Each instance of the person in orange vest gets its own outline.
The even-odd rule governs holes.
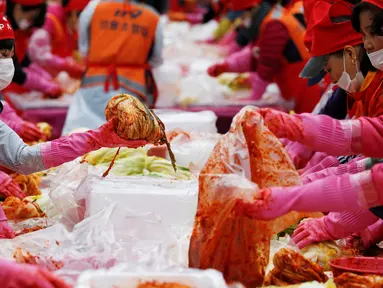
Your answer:
[[[42,29],[37,30],[31,37],[28,49],[28,54],[32,61],[36,63],[48,71],[53,75],[57,75],[60,71],[66,71],[73,79],[81,79],[85,70],[85,66],[76,63],[75,58],[78,47],[78,19],[81,12],[89,2],[89,0],[63,0],[62,4],[54,3],[49,3],[45,23]]]
[[[151,69],[162,64],[162,49],[163,45],[162,26],[158,13],[152,7],[132,1],[122,0],[110,0],[106,1],[91,1],[80,16],[79,45],[80,52],[86,60],[86,72],[82,80],[82,84],[69,109],[63,131],[64,135],[74,129],[82,127],[91,128],[96,127],[105,122],[104,109],[110,98],[120,93],[128,93],[137,97],[150,108],[154,107],[157,97],[157,90]]]
[[[294,100],[295,104],[294,110],[298,113],[305,112],[311,112],[319,101],[321,94],[321,88],[317,85],[309,87],[307,79],[300,78],[299,75],[310,57],[303,40],[306,30],[292,14],[275,0],[266,0],[262,4],[272,5],[268,12],[264,17],[258,28],[257,36],[255,42],[255,46],[251,45],[240,51],[229,56],[224,62],[213,65],[208,70],[209,75],[215,77],[225,72],[236,72],[240,73],[253,71],[250,79],[250,83],[252,87],[252,92],[249,98],[252,100],[259,100],[265,92],[268,85],[273,82],[277,84],[281,92],[281,96],[287,100]],[[266,5],[261,5],[260,9]]]
[[[24,93],[33,90],[41,92],[50,97],[56,97],[60,96],[62,92],[58,84],[54,82],[51,76],[38,65],[32,62],[29,57],[27,52],[30,38],[34,31],[44,25],[47,5],[45,0],[7,0],[6,15],[14,29],[15,35],[15,56],[14,60],[15,72],[11,85],[4,91],[9,92]]]

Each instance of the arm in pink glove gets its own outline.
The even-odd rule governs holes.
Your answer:
[[[383,204],[383,164],[377,164],[370,170],[353,175],[347,174],[339,176],[331,176],[302,186],[290,187],[280,187],[263,189],[255,193],[255,203],[239,203],[245,214],[253,218],[264,220],[276,218],[292,211],[305,212],[313,212],[317,211],[328,212],[334,212],[353,211],[380,206]]]
[[[141,140],[129,141],[121,139],[114,131],[114,120],[111,120],[96,130],[92,130],[84,133],[78,133],[63,137],[53,141],[31,146],[26,145],[16,133],[0,120],[0,165],[19,173],[24,174],[28,174],[54,167],[82,156],[89,152],[105,147],[129,147],[136,148],[144,145],[147,143]]]
[[[294,142],[290,141],[287,140],[287,143],[285,144],[285,148],[289,155],[292,161],[296,168],[296,169],[300,169],[305,167],[313,155],[314,153],[310,148],[298,142]]]
[[[23,192],[21,190],[18,184],[7,174],[1,171],[0,172],[0,192],[3,196],[8,197],[13,196],[22,199],[26,197],[28,196]]]
[[[367,249],[383,240],[383,220],[379,218],[379,220],[358,235],[361,239],[363,243],[364,248]]]
[[[260,77],[258,73],[252,73],[249,80],[251,84],[252,90],[250,97],[251,100],[257,100],[261,99],[263,95],[266,91],[267,87],[271,82],[263,79],[263,78]]]
[[[56,98],[60,96],[62,92],[61,89],[58,84],[52,81],[54,80],[49,80],[43,77],[33,69],[29,69],[25,68],[26,76],[26,80],[22,87],[24,87],[31,90],[35,90],[43,93],[54,98]]]
[[[227,72],[232,72],[241,73],[248,72],[252,71],[252,47],[250,44],[241,50],[232,54],[227,58],[226,58],[225,62],[227,65]]]
[[[315,151],[321,151],[333,156],[362,154],[371,157],[383,157],[383,149],[381,149],[383,142],[383,116],[372,118],[362,117],[357,120],[336,120],[330,117],[323,115],[302,114],[298,115],[291,115],[271,109],[260,109],[260,113],[262,114],[269,129],[279,138],[287,138],[292,141],[297,141],[308,146]]]
[[[38,287],[45,288],[71,288],[65,282],[43,268],[39,266],[35,265],[27,264],[19,264],[13,261],[6,260],[4,259],[0,259],[0,287],[5,288],[34,288]]]
[[[30,122],[26,121],[19,117],[13,109],[6,103],[3,103],[4,109],[0,115],[0,119],[4,122],[18,134],[24,141],[31,142],[40,140],[44,137],[43,133],[38,129],[36,125]]]
[[[313,243],[331,240],[336,240],[344,238],[352,234],[363,230],[377,221],[378,217],[376,216],[368,210],[364,209],[364,210],[341,212],[342,213],[335,212],[328,214],[328,215],[318,219],[309,219],[303,222],[298,226],[293,235],[292,238],[299,248],[301,249]]]
[[[359,157],[361,158],[354,159],[346,164],[342,164],[338,166],[334,167],[330,167],[319,171],[314,173],[304,173],[301,177],[303,184],[305,184],[333,175],[351,174],[355,174],[363,171],[368,169],[368,164],[370,160],[369,158]]]
[[[37,29],[33,34],[30,39],[28,49],[28,55],[33,63],[37,63],[39,65],[57,70],[65,70],[64,68],[66,64],[66,60],[51,53],[51,38],[48,32],[44,29]]]

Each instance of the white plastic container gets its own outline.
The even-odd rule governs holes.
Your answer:
[[[155,281],[159,283],[177,283],[189,286],[193,288],[223,288],[227,287],[222,275],[222,274],[214,270],[199,270],[189,269],[183,272],[157,272],[151,273],[147,272],[139,273],[120,273],[101,271],[92,271],[86,272],[81,275],[75,288],[136,288],[140,283],[151,282]]]

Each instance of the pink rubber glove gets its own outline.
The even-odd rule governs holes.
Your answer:
[[[364,249],[367,249],[374,245],[375,245],[383,240],[383,220],[381,218],[362,232],[360,233],[355,233],[351,236],[347,237],[346,242],[347,240],[347,244],[351,247],[358,247],[360,242],[362,243]]]
[[[252,71],[252,49],[253,49],[251,45],[249,45],[237,52],[232,54],[228,57],[227,57],[225,61],[227,63],[228,71],[226,72],[230,72],[243,73]]]
[[[59,85],[52,81],[44,78],[32,70],[27,70],[27,77],[25,82],[23,86],[24,87],[31,90],[35,90],[43,93],[48,96],[52,98],[58,98],[62,93],[62,91]]]
[[[212,77],[217,77],[222,74],[226,72],[229,72],[227,63],[223,62],[223,63],[214,64],[208,68],[207,73]]]
[[[233,29],[233,30],[225,34],[225,36],[219,40],[217,44],[221,46],[225,46],[229,45],[234,42],[236,42],[235,40],[237,33],[235,29]]]
[[[23,199],[28,196],[23,192],[22,192],[18,184],[7,174],[1,171],[0,172],[0,193],[6,197],[8,197],[13,196],[18,198]]]
[[[302,176],[317,172],[331,167],[336,167],[340,165],[340,163],[338,159],[338,157],[332,156],[328,156],[328,154],[327,153],[319,152],[315,152],[315,153],[305,167],[299,170],[298,173]]]
[[[12,228],[9,226],[8,221],[5,214],[3,209],[1,205],[0,206],[0,239],[11,239],[15,238],[15,234]],[[0,278],[0,287],[4,287],[1,285],[2,283]]]
[[[64,288],[71,288],[65,282],[46,270],[41,267],[36,265],[26,264],[19,264],[13,261],[9,261],[4,259],[0,259],[0,286],[3,288]]]
[[[76,133],[69,136],[65,136],[53,141],[41,144],[41,153],[43,160],[43,162],[46,168],[55,167],[67,162],[71,161],[92,151],[97,150],[103,147],[113,148],[116,147],[122,147],[137,148],[148,144],[143,140],[125,140],[119,137],[114,130],[115,124],[114,122],[118,119],[112,119],[98,129],[89,131],[84,133]]]
[[[327,168],[314,173],[304,173],[301,177],[303,184],[305,184],[324,178],[332,175],[353,174],[359,173],[365,170],[367,170],[367,164],[369,160],[369,158],[359,157],[361,158],[354,159],[348,163],[339,165],[339,166]]]
[[[299,248],[301,249],[313,243],[331,240],[337,240],[348,236],[357,231],[361,231],[373,223],[379,218],[369,211],[365,209],[366,210],[361,210],[349,212],[340,212],[342,213],[335,212],[328,214],[328,215],[318,219],[309,219],[303,222],[298,226],[293,235],[292,238]]]
[[[377,164],[370,170],[353,175],[347,174],[339,176],[331,176],[302,186],[288,187],[280,187],[263,189],[259,191],[255,191],[254,203],[245,203],[240,201],[239,206],[248,217],[263,220],[274,219],[292,211],[305,212],[313,212],[317,211],[328,212],[335,212],[352,211],[380,206],[383,204],[383,164]]]
[[[43,139],[44,135],[36,125],[30,122],[26,121],[19,117],[13,109],[6,103],[3,103],[4,109],[0,115],[0,119],[5,123],[19,135],[24,141],[29,142],[39,141],[37,140]]]
[[[249,99],[252,100],[257,100],[261,99],[267,88],[267,87],[270,83],[271,82],[262,79],[258,74],[259,73],[252,73],[249,79],[252,87],[252,92]]]
[[[296,168],[296,169],[300,169],[305,167],[306,166],[308,162],[314,154],[314,152],[308,147],[298,142],[294,142],[287,140],[286,141],[288,142],[284,144],[285,148],[289,155],[292,161]]]
[[[66,61],[65,65],[63,66],[63,70],[67,72],[71,78],[76,79],[81,79],[83,76],[85,72],[85,67],[83,67],[83,66],[71,61]]]
[[[305,145],[309,146],[312,150],[324,152],[334,156],[345,155],[362,154],[361,139],[361,122],[358,120],[344,120],[340,121],[324,115],[303,114],[297,115],[293,115],[267,108],[259,110],[264,118],[267,126],[278,138],[286,138],[292,141],[297,141]]]

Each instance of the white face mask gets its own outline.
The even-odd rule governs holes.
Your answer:
[[[383,49],[382,49],[372,53],[367,54],[373,66],[379,70],[383,70]]]
[[[0,59],[0,90],[2,90],[6,88],[12,81],[14,74],[15,70],[12,58],[7,58],[5,59]]]
[[[28,20],[23,18],[23,19],[20,20],[17,24],[20,30],[24,30],[23,31],[28,29],[31,25],[31,24]]]
[[[356,63],[357,71],[356,76],[352,81],[350,76],[346,71],[346,63],[345,54],[343,54],[344,70],[341,77],[337,83],[338,86],[342,89],[350,93],[352,93],[359,92],[364,80],[364,76],[363,75],[359,70],[358,63]]]

